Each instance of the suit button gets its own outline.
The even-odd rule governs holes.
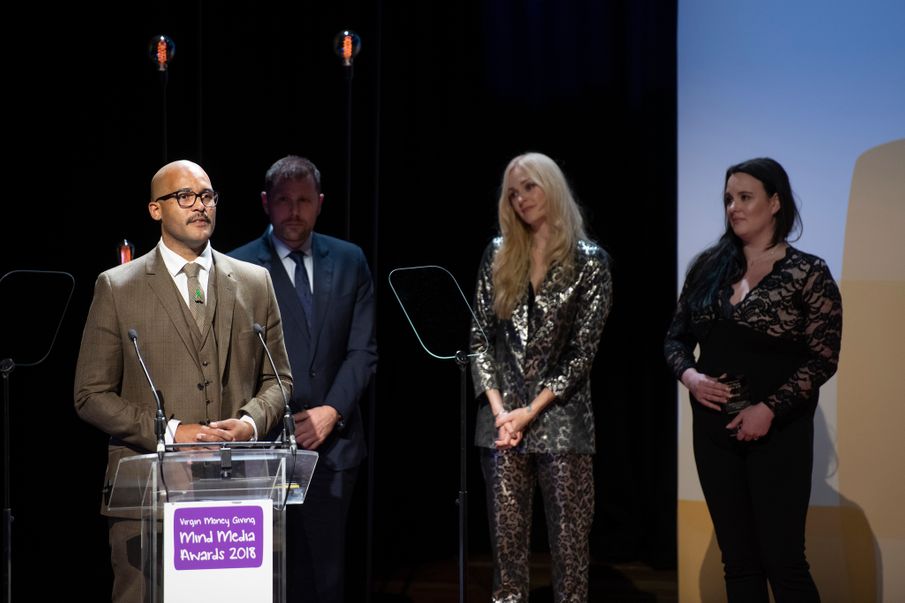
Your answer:
[[[205,360],[205,361],[202,362],[202,365],[206,367],[208,366],[209,362]]]
[[[312,378],[315,378],[317,374],[315,370],[314,372],[313,370],[309,372],[309,376]]]

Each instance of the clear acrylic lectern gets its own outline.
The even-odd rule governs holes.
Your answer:
[[[142,527],[141,541],[142,565],[146,579],[146,601],[153,603],[200,600],[281,603],[285,602],[285,508],[286,504],[302,504],[318,457],[316,452],[283,448],[254,448],[223,447],[185,449],[175,452],[135,456],[120,460],[107,506],[113,514],[140,518]]]

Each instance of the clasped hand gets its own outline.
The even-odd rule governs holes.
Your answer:
[[[498,436],[495,444],[498,449],[505,449],[517,446],[522,441],[524,429],[533,421],[533,416],[526,407],[522,407],[509,411],[503,411],[498,414],[495,419],[495,426],[498,430]]]
[[[721,406],[731,399],[731,388],[719,380],[727,375],[722,375],[718,378],[714,378],[699,372],[693,368],[689,368],[682,375],[681,381],[697,401],[704,406],[719,411],[723,410]],[[766,435],[770,428],[774,414],[773,410],[762,402],[747,407],[737,414],[730,423],[726,425],[726,429],[730,431],[732,436],[741,441],[747,441],[756,440]]]
[[[693,368],[689,368],[682,374],[681,381],[687,388],[693,397],[701,404],[706,407],[714,410],[721,411],[722,409],[721,405],[726,403],[731,398],[731,390],[729,386],[718,380],[726,376],[725,374],[718,378],[714,378],[699,372]]]
[[[765,436],[769,430],[774,416],[774,411],[763,402],[747,407],[738,413],[730,423],[726,425],[726,429],[729,430],[731,435],[740,441],[746,441],[757,440],[761,437]]]
[[[339,412],[330,405],[321,405],[293,414],[296,441],[299,446],[307,450],[316,450],[331,433],[339,420]]]
[[[248,441],[254,436],[254,428],[247,421],[231,418],[204,424],[194,424],[180,423],[177,427],[173,437],[175,442],[219,442]]]

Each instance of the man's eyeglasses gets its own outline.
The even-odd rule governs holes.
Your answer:
[[[213,207],[217,205],[219,196],[215,191],[208,189],[198,193],[190,189],[185,188],[157,198],[156,201],[164,201],[173,198],[177,200],[178,205],[182,208],[190,208],[194,206],[196,201],[199,199],[204,207]]]

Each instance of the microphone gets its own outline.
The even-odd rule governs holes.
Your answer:
[[[264,329],[259,323],[254,323],[253,328],[259,339],[269,360],[279,385],[284,402],[283,431],[284,441],[288,442],[291,451],[295,452],[297,445],[294,434],[294,423],[288,398],[270,351],[263,337]]]
[[[166,422],[162,403],[158,392],[152,380],[139,348],[137,340],[139,336],[134,328],[128,330],[128,335],[134,346],[140,364],[142,368],[156,402],[155,430],[155,434],[157,438],[157,444],[156,451],[161,460],[165,449],[165,442],[164,435],[166,427]]]

